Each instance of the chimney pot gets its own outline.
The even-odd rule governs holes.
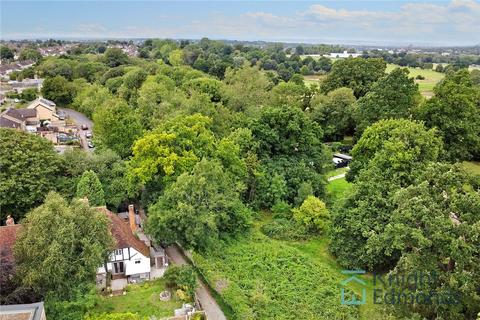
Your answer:
[[[137,231],[137,227],[135,219],[135,214],[134,205],[129,205],[128,210],[129,208],[129,222],[132,233],[134,233]]]

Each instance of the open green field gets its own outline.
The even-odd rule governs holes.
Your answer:
[[[429,70],[418,68],[407,67],[410,73],[410,76],[415,78],[416,76],[421,75],[426,78],[423,80],[414,80],[419,85],[419,89],[422,95],[429,97],[433,96],[433,88],[439,81],[443,79],[444,75],[443,73],[437,72],[433,70]],[[393,64],[387,64],[386,72],[388,73],[397,68],[401,66]]]
[[[172,293],[172,300],[165,302],[160,300],[159,297],[160,292],[166,290],[164,280],[160,278],[152,281],[148,281],[142,284],[129,285],[126,291],[127,291],[126,295],[115,296],[111,297],[107,296],[103,296],[99,297],[97,304],[90,314],[105,313],[121,313],[128,312],[135,313],[142,317],[148,318],[154,316],[158,318],[162,317],[173,316],[174,314],[174,309],[182,307],[182,302]]]

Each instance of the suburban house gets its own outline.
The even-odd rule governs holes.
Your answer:
[[[56,104],[49,100],[42,98],[38,98],[30,103],[27,107],[18,109],[10,108],[7,109],[0,114],[0,127],[13,128],[21,130],[25,130],[31,132],[36,132],[38,127],[46,127],[64,129],[65,127],[65,120],[60,120],[56,110]]]
[[[104,266],[97,269],[97,281],[101,281],[101,279],[106,278],[107,272],[111,273],[113,279],[126,279],[128,283],[135,282],[140,282],[151,278],[152,264],[157,268],[164,268],[167,263],[167,258],[163,250],[156,250],[149,247],[145,241],[140,240],[140,236],[148,240],[139,228],[139,217],[135,213],[134,206],[130,204],[128,212],[128,219],[122,218],[122,214],[118,215],[111,212],[105,208],[98,208],[106,214],[110,221],[110,229],[116,243],[115,249]],[[156,253],[151,261],[151,252]]]
[[[55,127],[65,127],[65,120],[61,120],[59,115],[57,114],[56,105],[54,102],[43,98],[38,98],[30,103],[27,107],[27,109],[36,110],[36,115],[37,119],[40,124],[48,124]]]

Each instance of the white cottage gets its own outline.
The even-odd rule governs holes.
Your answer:
[[[106,214],[110,221],[110,230],[116,242],[115,250],[110,256],[103,267],[98,268],[97,273],[98,275],[106,274],[106,271],[110,272],[114,279],[123,278],[127,278],[128,282],[136,282],[150,278],[151,265],[150,260],[150,250],[144,242],[138,239],[135,233],[137,230],[137,226],[135,222],[135,215],[133,205],[129,205],[129,220],[125,221],[115,214],[104,208],[100,209]]]

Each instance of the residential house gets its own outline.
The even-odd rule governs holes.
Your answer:
[[[150,279],[151,264],[150,255],[150,249],[144,242],[140,240],[136,234],[137,228],[135,221],[135,214],[133,205],[129,205],[129,221],[127,222],[119,216],[111,212],[105,208],[100,209],[106,214],[110,221],[110,229],[116,243],[114,252],[110,256],[103,267],[98,268],[97,273],[101,275],[110,272],[114,279],[123,278],[127,278],[128,282],[136,282]]]
[[[60,119],[59,115],[57,114],[56,105],[54,102],[44,98],[38,98],[30,103],[27,107],[27,109],[35,109],[37,113],[37,118],[39,122],[43,124],[48,122],[51,126],[64,127],[65,125],[65,121]]]
[[[24,131],[29,129],[34,128],[38,125],[36,109],[17,109],[9,108],[0,113],[0,127],[7,128],[11,128],[20,130]]]

